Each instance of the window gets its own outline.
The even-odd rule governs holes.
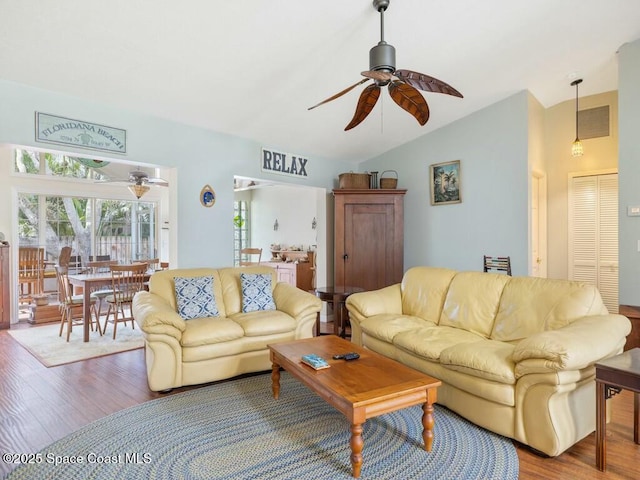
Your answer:
[[[148,202],[77,197],[72,195],[64,196],[53,196],[34,193],[19,193],[18,201],[19,246],[44,246],[47,260],[56,262],[62,246],[71,246],[75,255],[79,256],[84,263],[98,257],[107,257],[122,263],[158,257],[157,238],[157,205],[153,202]],[[50,153],[16,149],[15,153],[14,170],[20,174],[56,176],[93,182],[105,178],[98,170],[107,166],[109,162]]]
[[[84,263],[99,256],[117,260],[121,263],[129,263],[133,260],[157,258],[156,237],[156,208],[154,203],[52,196],[19,194],[19,246],[45,246],[47,260],[56,261],[62,246],[71,246],[75,255],[79,255]]]
[[[250,245],[249,231],[248,226],[248,202],[244,201],[234,201],[234,208],[234,266],[240,266],[240,250]]]

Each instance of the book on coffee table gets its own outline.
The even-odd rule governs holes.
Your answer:
[[[307,365],[308,365],[316,370],[324,369],[330,367],[330,366],[325,359],[321,357],[316,354],[306,354],[301,357],[301,361]]]

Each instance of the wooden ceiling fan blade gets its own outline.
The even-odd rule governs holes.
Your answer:
[[[374,84],[372,84],[365,88],[365,89],[361,94],[353,117],[350,123],[346,126],[344,130],[347,131],[358,125],[367,117],[374,107],[380,95],[380,87]]]
[[[438,79],[421,73],[404,69],[394,71],[394,75],[404,82],[418,89],[429,92],[446,94],[462,98],[464,97],[460,92],[448,84]]]
[[[317,107],[336,99],[347,93],[358,86],[368,81],[369,79],[370,78],[365,78],[336,94],[328,98],[313,106],[308,108],[308,110],[311,110]]]
[[[163,187],[169,186],[169,183],[165,180],[161,178],[148,178],[142,182],[150,185],[161,186],[165,186]]]
[[[416,119],[420,125],[426,124],[429,118],[429,108],[424,98],[417,89],[410,85],[399,80],[395,80],[390,83],[388,87],[391,98],[402,108],[416,118]]]
[[[360,74],[371,79],[385,82],[386,81],[391,81],[393,78],[393,74],[389,72],[385,71],[377,70],[372,71],[364,71]]]

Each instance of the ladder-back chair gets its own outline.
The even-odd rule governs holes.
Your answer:
[[[44,289],[44,248],[40,247],[19,247],[18,272],[18,277],[20,293],[20,297],[27,297],[32,298],[34,295],[42,293]],[[26,286],[26,294],[24,288]]]
[[[59,335],[61,337],[66,324],[67,330],[66,341],[69,341],[73,325],[82,325],[84,321],[83,317],[84,311],[83,295],[73,295],[71,286],[68,277],[68,267],[57,265],[55,267],[58,285],[58,289],[60,293],[60,300],[61,318]],[[90,319],[92,331],[94,328],[94,323],[101,336],[103,333],[99,321],[95,307],[95,299],[91,299],[91,304],[90,313],[94,316]]]
[[[133,298],[137,292],[144,290],[144,284],[146,279],[148,266],[147,263],[136,263],[128,265],[111,265],[111,269],[112,285],[113,293],[105,297],[105,299],[109,305],[103,329],[104,332],[110,320],[113,324],[113,338],[116,338],[117,323],[131,321],[132,328],[135,328],[134,321],[131,311],[131,306]],[[125,317],[124,310],[124,306],[128,306],[130,315]],[[113,313],[113,320],[109,319]]]
[[[107,259],[101,260],[90,261],[86,264],[90,274],[110,274],[111,266],[119,264],[117,260],[112,260]],[[96,300],[97,305],[96,307],[97,317],[100,318],[102,309],[102,304],[106,297],[114,293],[111,287],[97,289],[91,292],[91,297]]]
[[[240,250],[240,266],[247,266],[260,264],[261,260],[262,248],[254,248],[248,247]],[[257,254],[257,261],[251,261],[251,257],[255,257]]]
[[[489,272],[493,271],[504,272],[511,277],[511,272],[510,257],[500,257],[484,256],[484,272]]]

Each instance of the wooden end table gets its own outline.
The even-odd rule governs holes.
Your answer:
[[[362,453],[364,442],[362,435],[363,425],[367,419],[415,405],[422,405],[422,417],[424,450],[431,451],[434,435],[433,431],[435,423],[433,405],[437,399],[437,388],[441,385],[440,381],[374,352],[361,347],[334,335],[329,335],[269,345],[272,368],[272,389],[274,398],[278,400],[280,393],[280,371],[281,367],[317,394],[329,404],[345,415],[351,424],[351,435],[350,439],[352,474],[354,478],[359,478],[363,461]],[[302,355],[313,353],[325,358],[331,367],[317,371],[301,362]],[[342,354],[355,351],[360,354],[360,359],[349,361],[332,359],[333,354]]]
[[[596,465],[599,470],[605,471],[606,467],[606,400],[618,393],[623,389],[634,391],[634,442],[640,445],[640,348],[635,348],[615,356],[604,360],[595,364],[596,374]]]
[[[320,300],[333,304],[334,314],[334,335],[346,338],[346,320],[344,313],[346,299],[352,294],[365,291],[362,287],[346,286],[332,286],[328,287],[317,287],[313,292]],[[320,336],[320,318],[318,313],[316,324],[316,336]]]

